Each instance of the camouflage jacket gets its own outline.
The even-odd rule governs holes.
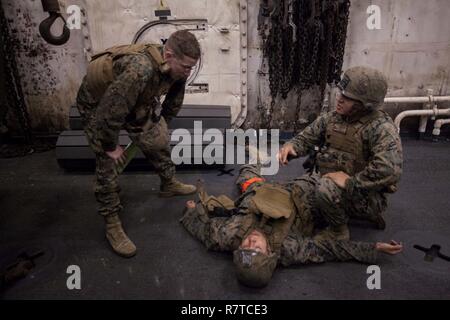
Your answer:
[[[368,243],[349,241],[314,240],[308,230],[312,230],[312,219],[301,217],[297,215],[288,235],[283,242],[280,254],[280,263],[285,266],[296,264],[319,263],[329,261],[342,261],[355,260],[364,263],[375,263],[377,255],[374,243]],[[190,234],[201,241],[209,250],[222,251],[233,251],[238,248],[242,240],[240,237],[243,226],[251,227],[253,225],[248,221],[252,214],[247,214],[246,198],[251,197],[252,192],[246,192],[240,199],[238,211],[240,214],[233,215],[230,217],[211,217],[202,210],[196,209],[187,209],[180,221]]]
[[[174,81],[167,72],[163,72],[155,66],[155,62],[148,53],[133,55],[126,55],[115,60],[113,64],[114,81],[109,86],[101,97],[93,97],[87,90],[86,77],[83,81],[78,98],[78,102],[96,108],[97,132],[97,137],[100,141],[104,150],[109,151],[114,150],[118,142],[118,134],[122,128],[139,131],[146,123],[159,106],[159,97],[165,93],[166,97],[161,107],[161,114],[168,123],[179,111],[183,103],[185,88],[185,81]]]
[[[346,188],[349,194],[352,194],[355,188],[364,192],[385,192],[388,187],[397,184],[401,176],[403,159],[401,141],[392,119],[385,112],[380,112],[380,116],[372,120],[362,128],[360,133],[362,141],[363,151],[367,158],[366,164],[364,168],[350,177],[347,181]],[[316,146],[323,147],[328,126],[332,123],[333,125],[338,124],[346,125],[356,120],[339,115],[334,111],[320,116],[310,125],[294,138],[288,142],[292,144],[299,157],[305,156]],[[326,149],[322,151],[322,156],[332,159],[337,157]]]

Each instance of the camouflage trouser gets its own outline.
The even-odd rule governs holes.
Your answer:
[[[304,193],[303,200],[307,202],[306,206],[311,208],[314,216],[320,216],[331,226],[346,224],[349,218],[354,218],[374,221],[380,214],[386,210],[387,204],[386,197],[379,193],[374,193],[370,194],[356,191],[352,195],[348,195],[345,190],[336,185],[331,179],[322,177],[318,174],[306,174],[289,182],[285,185],[287,189],[291,189],[295,185],[299,186]],[[246,165],[241,168],[240,174],[237,180],[237,184],[240,185],[246,181],[255,177],[261,177],[259,167],[252,165]]]
[[[239,175],[236,181],[236,183],[239,189],[241,189],[242,185],[242,184],[251,179],[255,178],[259,178],[264,179],[262,175],[261,177],[260,171],[261,173],[261,169],[259,165],[243,165],[240,169]]]
[[[326,178],[316,175],[317,183],[315,191],[315,206],[319,213],[326,221],[329,225],[334,226],[342,225],[347,223],[349,218],[354,218],[375,221],[380,214],[385,211],[387,204],[385,196],[379,193],[371,193],[355,190],[351,195],[337,185],[330,178]]]
[[[296,203],[297,209],[302,209],[298,211],[292,227],[291,228],[303,236],[312,236],[312,234],[316,225],[315,220],[315,211],[313,207],[315,200],[314,193],[317,182],[315,178],[305,174],[304,176],[282,184],[285,190],[291,191]],[[256,178],[263,178],[260,174],[260,166],[256,165],[245,165],[240,168],[240,173],[237,179],[236,183],[240,189],[242,184],[251,179]],[[249,201],[251,197],[246,197],[239,203],[239,207],[244,209],[248,207],[247,201]],[[253,188],[261,184],[261,182],[257,182],[250,185],[247,190],[251,192]]]
[[[99,213],[104,216],[120,212],[122,208],[119,197],[120,189],[114,161],[106,155],[96,137],[96,126],[95,109],[78,102],[77,106],[82,117],[84,129],[90,145],[96,156],[96,171],[95,192],[96,198],[99,204]],[[130,138],[142,151],[148,160],[153,166],[163,182],[169,180],[175,175],[175,166],[171,160],[167,124],[162,116],[160,121],[147,131],[143,133],[129,133]]]

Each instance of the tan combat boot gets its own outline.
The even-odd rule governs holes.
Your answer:
[[[180,195],[189,195],[194,193],[198,190],[197,189],[194,185],[183,184],[183,183],[174,178],[170,179],[172,180],[166,181],[162,181],[160,189],[160,194],[159,192],[160,197],[170,197]]]
[[[350,238],[350,234],[348,226],[345,224],[338,226],[334,227],[330,227],[330,226],[316,234],[313,239],[316,240],[349,240]]]
[[[105,217],[106,225],[106,237],[114,251],[119,255],[125,257],[133,257],[136,253],[136,247],[132,241],[128,237],[124,231],[120,220],[118,214],[114,214]]]

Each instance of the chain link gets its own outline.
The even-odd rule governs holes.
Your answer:
[[[328,77],[328,83],[337,83],[340,79],[343,62],[345,47],[347,33],[347,29],[349,17],[350,0],[346,0],[339,3],[338,12],[338,16],[336,20],[335,25],[333,36],[333,39],[337,39],[333,43],[333,56],[334,62],[330,66],[330,71]]]
[[[334,67],[334,60],[331,64],[333,52],[333,33],[335,26],[335,20],[337,16],[338,12],[337,2],[331,2],[327,1],[329,2],[323,3],[323,11],[325,12],[324,27],[324,35],[323,46],[321,52],[318,80],[319,78],[320,100],[318,101],[323,101],[326,85],[329,79],[329,72],[332,66]]]
[[[269,56],[269,77],[271,94],[273,99],[275,98],[278,93],[280,86],[282,76],[283,68],[283,52],[282,31],[281,27],[283,15],[282,14],[284,7],[284,1],[277,1],[274,5],[273,13],[272,11],[271,16],[271,29],[268,38],[267,47],[265,51]],[[273,26],[279,26],[274,28]]]
[[[294,87],[300,92],[318,84],[323,95],[326,84],[339,81],[343,62],[350,4],[350,0],[279,0],[273,2],[273,9],[270,13],[271,24],[263,52],[268,61],[269,69],[269,84],[273,102],[280,93],[283,100],[288,94]],[[301,99],[299,98],[296,111],[297,117],[300,113]],[[269,115],[275,110],[269,110]]]

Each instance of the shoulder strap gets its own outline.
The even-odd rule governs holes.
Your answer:
[[[257,226],[257,216],[254,214],[248,214],[243,216],[241,223],[235,237],[236,238],[236,242],[235,247],[237,248],[245,237],[253,228]]]
[[[165,63],[164,59],[161,53],[161,50],[162,46],[158,45],[149,45],[148,47],[147,45],[147,50],[153,58],[157,63],[157,64],[161,66],[162,65]]]
[[[164,61],[160,51],[163,46],[151,44],[135,44],[133,45],[124,45],[111,47],[102,52],[95,54],[92,58],[89,64],[86,79],[89,92],[96,97],[101,97],[110,83],[114,80],[113,67],[113,61],[126,55],[136,55],[148,52],[156,63],[159,69],[163,71]]]
[[[281,218],[276,220],[272,220],[272,228],[271,233],[269,237],[269,241],[272,247],[272,250],[279,255],[281,250],[282,244],[284,240],[287,236],[294,222],[295,214],[291,214],[288,218]]]

